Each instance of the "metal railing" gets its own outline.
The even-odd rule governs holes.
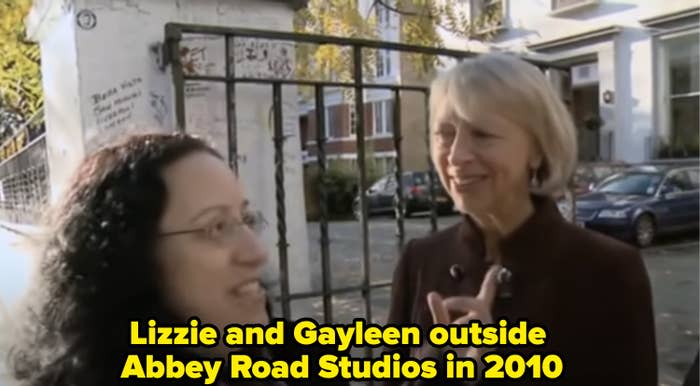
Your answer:
[[[35,224],[39,222],[48,202],[49,184],[48,167],[45,136],[43,134],[35,138],[18,152],[14,154],[9,158],[0,163],[0,220],[20,224]]]
[[[474,56],[471,52],[410,45],[401,43],[282,32],[170,23],[166,25],[163,63],[170,66],[174,86],[176,122],[179,130],[187,131],[185,83],[190,81],[213,82],[225,85],[227,98],[228,149],[231,166],[237,171],[237,134],[235,85],[254,84],[269,87],[272,93],[274,158],[275,162],[275,194],[277,202],[277,230],[281,293],[278,299],[281,303],[283,316],[288,319],[291,314],[290,304],[292,300],[321,297],[323,301],[323,318],[325,322],[333,322],[333,306],[332,299],[334,295],[360,292],[364,301],[365,319],[372,320],[371,290],[390,287],[391,280],[371,281],[370,250],[368,234],[368,220],[367,181],[365,158],[366,141],[364,90],[373,89],[389,90],[395,107],[391,117],[394,129],[392,139],[393,147],[396,154],[396,207],[403,207],[404,203],[402,180],[403,168],[401,146],[403,140],[401,102],[405,92],[419,93],[422,97],[422,108],[426,111],[423,134],[426,148],[429,142],[428,119],[428,106],[429,90],[427,84],[385,84],[366,81],[363,66],[364,50],[380,49],[397,51],[407,54],[433,55],[458,59]],[[350,89],[354,91],[355,129],[355,146],[358,172],[357,187],[362,214],[361,219],[362,281],[360,285],[332,288],[327,192],[326,187],[321,184],[319,193],[320,201],[320,242],[322,283],[321,290],[301,293],[291,293],[289,282],[289,264],[285,199],[285,171],[282,152],[284,141],[282,115],[282,86],[307,86],[313,88],[315,122],[325,122],[325,91],[330,88]],[[294,75],[283,77],[256,77],[240,76],[236,75],[236,56],[234,39],[262,39],[290,42],[297,44],[336,45],[351,49],[353,61],[351,65],[352,81],[336,81],[297,79]],[[225,74],[218,76],[186,73],[181,56],[183,36],[188,34],[200,36],[213,36],[225,39]],[[323,129],[316,129],[316,139],[318,169],[322,180],[327,170],[326,136]],[[434,173],[430,173],[429,185],[431,194],[430,227],[433,232],[437,230],[436,192]],[[403,211],[397,211],[397,234],[400,245],[405,240]],[[551,67],[546,63],[528,60],[543,70]],[[428,155],[429,171],[435,171]]]

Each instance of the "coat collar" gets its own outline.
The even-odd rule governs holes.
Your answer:
[[[531,195],[534,211],[523,223],[499,243],[504,265],[518,270],[525,269],[527,265],[536,268],[538,264],[532,264],[546,258],[552,253],[546,253],[550,250],[545,243],[554,240],[554,233],[566,222],[559,212],[555,202],[549,197],[537,195]],[[470,216],[464,215],[458,234],[461,242],[465,243],[483,259],[485,260],[482,234],[475,222]]]

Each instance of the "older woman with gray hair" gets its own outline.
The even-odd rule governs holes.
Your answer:
[[[539,69],[513,56],[502,54],[486,54],[463,62],[438,76],[432,85],[430,97],[431,131],[431,156],[441,181],[464,218],[458,224],[423,238],[411,240],[406,246],[394,274],[390,314],[387,322],[393,324],[415,323],[427,329],[434,324],[466,324],[476,320],[487,325],[505,319],[511,324],[521,319],[546,328],[546,344],[541,346],[500,347],[492,351],[505,355],[517,353],[527,359],[536,354],[557,353],[563,361],[563,374],[552,384],[583,385],[657,385],[657,369],[652,298],[648,276],[638,250],[621,242],[573,225],[562,218],[552,197],[565,188],[577,161],[576,133],[568,111]],[[472,348],[461,353],[480,362],[486,348]],[[522,384],[533,384],[533,379],[521,380]]]

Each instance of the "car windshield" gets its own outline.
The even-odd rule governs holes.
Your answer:
[[[642,195],[653,195],[655,192],[661,179],[661,176],[657,174],[643,173],[635,173],[631,174],[624,174],[614,177],[604,183],[596,190],[600,192],[615,194]]]
[[[385,176],[374,183],[369,189],[372,191],[377,191],[382,189],[385,187],[386,183],[389,178],[388,176]]]

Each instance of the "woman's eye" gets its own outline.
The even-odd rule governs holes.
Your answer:
[[[227,228],[227,222],[223,220],[219,220],[210,224],[206,229],[206,232],[208,236],[213,237],[217,237],[224,233]]]
[[[475,138],[482,139],[492,138],[493,136],[493,135],[485,131],[481,130],[477,130],[473,132],[473,135]]]
[[[448,144],[452,142],[454,140],[455,134],[454,130],[437,130],[435,134],[439,143],[444,144]]]
[[[262,216],[261,212],[246,212],[242,217],[243,223],[251,229],[258,232],[264,227],[265,221]]]

